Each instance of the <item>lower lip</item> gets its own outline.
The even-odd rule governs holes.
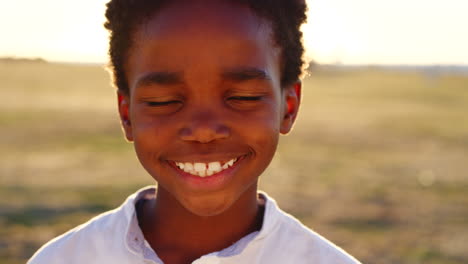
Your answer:
[[[242,161],[244,160],[245,156],[240,156],[237,160],[232,166],[219,172],[209,176],[202,177],[193,175],[185,172],[177,167],[174,162],[170,161],[168,162],[170,165],[187,185],[194,189],[205,190],[212,190],[221,188],[225,185],[231,180],[239,166]]]

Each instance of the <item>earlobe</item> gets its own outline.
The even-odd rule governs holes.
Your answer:
[[[129,114],[129,106],[130,108],[129,100],[130,100],[129,96],[122,93],[122,92],[118,91],[117,93],[118,103],[119,116],[120,116],[122,128],[126,138],[129,142],[133,141],[132,128],[130,119]]]
[[[280,133],[285,134],[289,133],[293,126],[297,116],[301,99],[301,91],[302,85],[299,81],[288,87],[284,88],[283,93],[284,110],[280,129]]]

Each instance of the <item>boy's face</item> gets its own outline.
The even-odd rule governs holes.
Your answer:
[[[130,95],[119,94],[119,109],[127,139],[134,141],[137,156],[144,167],[157,181],[159,186],[192,213],[205,216],[214,215],[224,212],[243,196],[255,195],[259,176],[269,164],[276,150],[279,134],[289,132],[298,110],[300,85],[280,89],[280,49],[273,44],[270,25],[246,8],[218,1],[185,1],[183,5],[172,4],[159,11],[134,32],[134,43],[129,53],[126,66],[126,74],[130,89]]]

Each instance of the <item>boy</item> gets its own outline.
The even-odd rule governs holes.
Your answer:
[[[126,138],[134,143],[136,153],[142,165],[158,183],[158,188],[146,188],[129,197],[121,207],[99,216],[53,240],[36,253],[29,263],[293,263],[358,263],[355,259],[277,208],[275,202],[264,193],[257,194],[257,179],[271,161],[277,146],[279,135],[288,133],[294,123],[299,107],[301,86],[299,79],[303,62],[300,26],[305,20],[305,2],[298,0],[112,0],[108,3],[106,28],[111,32],[110,53],[114,80],[118,90],[118,108]]]

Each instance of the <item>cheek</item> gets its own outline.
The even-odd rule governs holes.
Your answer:
[[[260,152],[270,158],[272,158],[276,150],[279,138],[279,131],[278,126],[274,123],[269,123],[264,125],[270,125],[268,126],[264,126],[262,131],[261,129],[257,130],[260,132],[255,134],[254,142],[256,143],[259,152]]]
[[[171,127],[172,122],[163,118],[155,118],[152,116],[141,112],[133,111],[132,127],[134,146],[138,158],[144,167],[149,171],[149,167],[155,160],[160,158],[163,150],[167,148],[170,143],[174,141],[174,135],[176,134]]]
[[[243,119],[239,121],[245,131],[244,130],[244,135],[249,139],[245,141],[252,143],[253,151],[258,155],[268,157],[272,157],[276,149],[278,143],[280,131],[280,123],[279,112],[277,107],[270,107],[265,111],[258,113],[248,118],[243,117]]]
[[[131,115],[133,135],[134,135],[136,141],[144,141],[151,145],[156,143],[161,142],[160,138],[166,138],[167,136],[174,135],[172,127],[176,119],[170,116],[157,116],[151,112],[151,109],[147,109],[147,107],[137,105],[132,108],[130,113]]]

